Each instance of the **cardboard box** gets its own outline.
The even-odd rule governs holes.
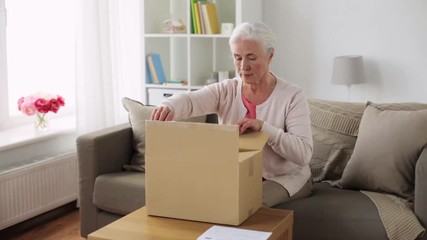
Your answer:
[[[238,125],[224,125],[200,123],[174,122],[146,121],[146,206],[148,214],[158,216],[231,225],[239,225],[261,207],[262,197],[262,149],[268,138],[267,134],[259,132],[239,136]]]

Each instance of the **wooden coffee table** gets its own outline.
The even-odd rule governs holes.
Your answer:
[[[212,226],[216,224],[160,217],[150,216],[147,215],[145,206],[104,227],[88,235],[88,240],[111,240],[115,239],[126,240],[180,240],[196,239]],[[293,211],[269,208],[260,208],[258,211],[241,224],[238,228],[245,229],[272,232],[270,240],[291,240],[293,232]]]

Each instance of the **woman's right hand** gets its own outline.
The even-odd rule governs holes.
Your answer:
[[[151,115],[151,120],[164,121],[170,121],[173,119],[174,115],[174,113],[169,107],[165,106],[159,106],[154,109]]]

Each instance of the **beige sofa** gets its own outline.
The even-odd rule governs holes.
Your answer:
[[[388,185],[374,182],[368,182],[358,179],[358,171],[371,171],[363,160],[369,158],[363,155],[370,151],[375,151],[374,147],[367,151],[363,149],[377,144],[387,143],[382,138],[368,135],[387,130],[379,129],[387,125],[393,126],[394,122],[388,124],[386,119],[400,118],[408,119],[415,115],[425,116],[427,105],[414,103],[388,104],[370,104],[370,108],[374,107],[374,115],[382,121],[380,125],[374,125],[375,129],[369,129],[369,124],[366,103],[352,103],[310,99],[310,105],[314,145],[314,151],[311,166],[315,183],[313,194],[308,198],[280,204],[275,208],[291,209],[295,212],[294,239],[388,239],[391,230],[386,231],[386,226],[377,209],[379,200],[397,196],[400,204],[412,210],[405,212],[411,225],[393,226],[394,230],[407,236],[420,234],[421,228],[427,225],[427,157],[427,133],[424,127],[418,128],[418,139],[404,149],[416,148],[416,152],[411,155],[413,159],[407,170],[409,188],[398,188],[396,194],[394,189],[387,189]],[[132,125],[124,124],[79,136],[77,142],[79,169],[81,235],[85,236],[95,230],[143,206],[145,202],[145,191],[144,174],[134,157],[143,153],[143,144],[137,142],[142,141],[141,136],[135,137],[142,129],[136,129],[136,117],[133,108],[147,108],[135,102],[133,107],[128,109]],[[372,142],[366,146],[358,141],[370,137]],[[209,116],[206,122],[214,122],[216,118]],[[370,176],[383,176],[378,172],[373,172]],[[383,154],[393,152],[393,148],[380,153]],[[401,173],[397,172],[391,175],[393,179]],[[396,139],[405,137],[396,135]],[[138,116],[148,116],[144,113]],[[381,195],[374,194],[381,191]],[[409,228],[408,232],[402,231]],[[384,178],[390,177],[386,174]]]

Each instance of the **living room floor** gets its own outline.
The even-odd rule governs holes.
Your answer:
[[[47,214],[42,215],[5,229],[0,231],[1,239],[9,240],[55,240],[59,239],[64,240],[86,240],[80,236],[80,223],[79,210],[75,206],[75,201],[74,204],[69,204],[54,210]]]

